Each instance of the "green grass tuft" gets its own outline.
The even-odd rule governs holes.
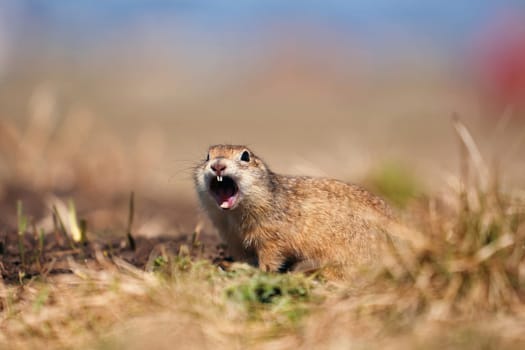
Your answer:
[[[248,314],[249,318],[255,320],[263,318],[264,312],[276,313],[285,316],[286,320],[294,324],[301,320],[308,312],[309,307],[307,305],[315,301],[318,298],[312,293],[313,285],[312,280],[298,274],[271,274],[258,271],[252,276],[243,282],[235,284],[226,289],[225,294],[228,299],[242,305]]]
[[[403,165],[392,161],[388,161],[377,167],[371,172],[365,182],[366,185],[377,194],[383,196],[393,204],[399,207],[405,207],[407,203],[421,193],[421,186],[413,174]]]

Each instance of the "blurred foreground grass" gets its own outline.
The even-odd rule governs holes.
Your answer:
[[[423,253],[419,261],[411,266],[386,266],[384,273],[349,284],[328,283],[299,274],[268,274],[243,264],[233,264],[227,272],[206,260],[191,259],[182,248],[175,256],[158,251],[148,272],[137,268],[116,256],[110,259],[99,253],[93,262],[68,260],[71,273],[52,276],[36,276],[17,284],[1,284],[2,312],[0,343],[7,348],[93,348],[97,349],[188,348],[287,348],[294,347],[317,348],[443,348],[521,348],[525,344],[523,310],[523,260],[523,241],[510,245],[468,268],[453,266],[460,259],[474,259],[484,250],[493,248],[493,242],[479,243],[480,250],[473,251],[460,244],[451,252],[438,249]],[[523,236],[524,218],[508,217],[519,226],[519,231],[511,231],[516,239]],[[435,237],[435,246],[450,245],[444,237]],[[514,273],[512,264],[519,262],[520,273]],[[479,232],[467,235],[471,238],[477,237]],[[463,232],[461,227],[455,234]]]

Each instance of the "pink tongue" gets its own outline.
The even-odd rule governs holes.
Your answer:
[[[217,197],[219,205],[223,208],[230,208],[233,204],[233,199],[234,194],[232,189],[230,188],[222,188],[217,191]]]

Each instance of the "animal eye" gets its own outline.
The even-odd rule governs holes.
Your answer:
[[[243,154],[242,152],[240,160],[245,162],[249,162],[250,160],[250,155],[248,151],[243,151]]]
[[[209,152],[206,157],[206,161],[209,161],[210,159],[210,157]]]

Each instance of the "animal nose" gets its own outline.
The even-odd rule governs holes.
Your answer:
[[[226,169],[226,165],[221,163],[215,163],[211,165],[211,169],[218,175]]]

